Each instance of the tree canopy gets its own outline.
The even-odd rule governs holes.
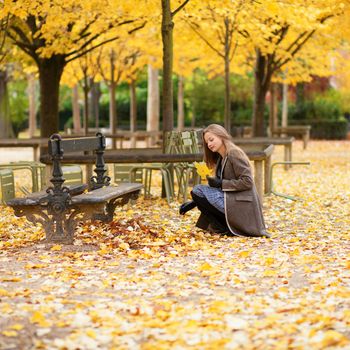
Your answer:
[[[163,109],[163,115],[167,129],[173,129],[172,111],[168,108],[172,102],[171,71],[189,77],[195,69],[200,68],[208,72],[210,76],[225,75],[226,86],[225,125],[229,128],[232,117],[229,100],[230,90],[228,77],[231,73],[243,75],[250,71],[255,75],[253,130],[257,135],[263,132],[263,112],[266,94],[272,81],[282,81],[291,84],[310,80],[313,75],[325,76],[334,72],[334,62],[340,61],[339,49],[346,47],[349,37],[349,30],[346,25],[350,6],[349,0],[294,0],[249,1],[211,0],[204,2],[197,0],[182,1],[178,0],[165,0],[161,2],[156,0],[131,1],[111,0],[93,1],[77,0],[51,1],[4,0],[1,4],[0,18],[3,38],[7,37],[11,46],[19,48],[31,58],[38,70],[41,90],[41,129],[43,137],[57,131],[58,88],[64,71],[64,82],[73,85],[76,78],[70,72],[79,63],[74,63],[77,59],[84,60],[87,54],[99,68],[98,79],[107,80],[110,73],[111,53],[116,60],[115,70],[119,70],[119,80],[130,80],[136,70],[148,62],[160,67],[163,47]]]

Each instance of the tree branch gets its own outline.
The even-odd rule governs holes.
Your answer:
[[[34,45],[33,45],[25,34],[19,27],[13,25],[9,28],[11,29],[17,34],[22,41],[21,42],[24,45],[29,48],[30,48],[34,49]],[[17,42],[20,42],[14,35],[13,36],[10,30],[8,32],[8,36],[13,40]]]
[[[68,63],[74,60],[83,56],[97,48],[100,47],[109,42],[111,42],[119,38],[119,36],[117,36],[110,39],[104,41],[94,46],[91,46],[90,48],[83,50],[83,48],[88,46],[91,42],[92,40],[90,41],[89,39],[89,43],[82,45],[80,49],[75,50],[65,56],[65,57],[69,57],[76,54],[78,55],[72,57],[68,59],[66,59],[67,64]],[[94,39],[98,37],[98,35],[94,37]]]
[[[66,54],[65,57],[69,58],[67,57],[73,56],[73,57],[65,61],[68,63],[80,57],[105,44],[113,41],[119,38],[119,35],[114,37],[110,39],[105,40],[100,43],[90,47],[91,48],[85,49],[88,46],[96,39],[104,33],[99,33],[94,36],[88,40],[78,49]],[[147,22],[145,22],[134,28],[133,29],[128,31],[128,34],[131,34],[136,31],[144,27],[146,23]],[[75,56],[72,55],[78,54]]]
[[[171,17],[173,18],[180,10],[186,6],[186,4],[191,0],[185,0],[178,8],[171,13]]]
[[[299,43],[298,44],[292,52],[290,52],[290,54],[293,58],[297,52],[301,50],[301,49],[305,44],[311,37],[316,31],[316,29],[314,29]],[[284,60],[283,61],[281,57],[278,61],[275,62],[274,67],[275,72],[291,60],[291,57],[289,57]],[[306,33],[303,33],[303,37],[305,34]],[[301,38],[300,36],[298,40]]]
[[[187,21],[187,22],[195,33],[206,43],[209,47],[221,57],[224,58],[224,55],[211,44],[202,34],[198,31],[197,30],[192,23]]]
[[[273,70],[276,71],[280,69],[287,63],[292,59],[290,58],[295,56],[297,52],[299,52],[301,49],[305,44],[313,35],[316,31],[316,29],[311,30],[308,34],[308,32],[304,32],[299,35],[289,46],[287,49],[287,52],[290,52],[291,57],[285,59],[284,60],[281,58],[276,61],[273,66]],[[335,15],[331,14],[320,19],[319,23],[323,24],[326,20],[334,16]],[[280,42],[284,38],[281,38]]]

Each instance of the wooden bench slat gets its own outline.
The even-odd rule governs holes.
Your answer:
[[[49,142],[49,151],[48,149],[50,155],[55,155],[60,153],[60,149],[59,151],[58,146],[59,144],[64,153],[68,153],[80,151],[91,151],[99,149],[101,146],[101,141],[99,137],[88,137],[86,138],[64,139],[60,140],[50,139]]]
[[[10,206],[28,205],[30,206],[39,205],[40,200],[46,197],[48,194],[45,189],[40,191],[34,192],[29,194],[25,197],[21,198],[14,198],[10,200],[7,204]],[[81,184],[77,185],[68,185],[69,190],[71,195],[73,196],[81,194],[88,188],[88,184]]]
[[[105,202],[115,198],[117,198],[129,193],[135,192],[141,190],[143,186],[142,184],[130,183],[122,183],[117,186],[111,186],[105,187],[76,196],[72,198],[72,204],[77,204],[98,203]]]

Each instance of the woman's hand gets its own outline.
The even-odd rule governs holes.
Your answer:
[[[217,177],[213,177],[207,176],[208,183],[210,187],[219,188],[221,189],[222,187],[222,179],[221,179]]]

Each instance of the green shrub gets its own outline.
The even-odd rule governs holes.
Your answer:
[[[311,125],[310,137],[314,139],[346,139],[348,128],[348,121],[344,118],[339,118],[339,120],[308,120],[290,121],[288,125]]]
[[[18,135],[18,133],[28,127],[28,98],[26,90],[27,88],[27,84],[25,80],[18,80],[14,81],[10,81],[8,85],[9,93],[10,115],[11,123],[12,123],[15,135]]]
[[[338,91],[333,89],[329,89],[328,91],[322,94],[316,94],[313,98],[309,100],[305,100],[302,104],[289,104],[289,119],[292,120],[339,120],[343,115],[345,111],[343,108],[342,98],[342,94]]]
[[[211,79],[208,78],[205,72],[197,70],[191,79],[186,80],[185,96],[188,100],[186,124],[191,124],[190,118],[195,115],[196,125],[207,125],[211,123],[216,123],[223,124],[224,120],[224,104],[225,86],[223,77],[221,76]],[[252,117],[252,110],[253,100],[252,91],[253,77],[249,76],[243,77],[235,75],[231,75],[230,80],[231,110],[231,117],[232,123],[240,125],[245,123],[250,124]]]

